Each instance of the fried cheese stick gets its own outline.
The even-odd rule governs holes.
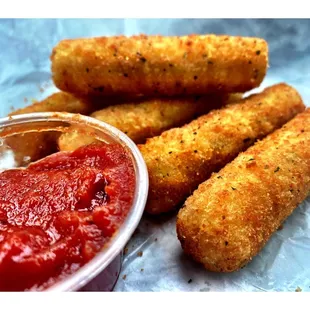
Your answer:
[[[177,234],[184,251],[211,271],[224,272],[236,271],[245,265],[258,253],[281,224],[307,196],[310,190],[310,108],[298,115],[280,129],[258,142],[243,153],[217,173],[213,174],[211,178],[200,185],[196,191],[186,201],[184,207],[179,212],[177,220]]]
[[[171,96],[197,94],[204,94],[219,91],[228,93],[237,92],[244,92],[259,86],[266,74],[268,63],[268,46],[265,40],[258,38],[209,35],[194,35],[178,37],[150,36],[141,35],[129,37],[121,36],[63,40],[54,48],[51,56],[53,79],[56,86],[60,89],[81,96],[95,95],[100,96],[155,96],[166,95]]]
[[[183,127],[170,129],[159,136],[147,140],[146,144],[138,145],[148,167],[150,187],[146,211],[152,214],[157,214],[170,211],[185,200],[199,184],[206,180],[211,174],[221,168],[237,156],[239,152],[243,151],[251,145],[258,139],[262,138],[281,126],[305,108],[301,98],[295,89],[283,83],[266,88],[262,93],[249,96],[237,103],[202,116]]]
[[[6,138],[6,143],[15,153],[15,160],[21,165],[37,160],[51,153],[52,151],[57,149],[56,141],[59,135],[58,133],[52,132],[40,132],[36,133],[28,133],[16,135]],[[53,94],[45,99],[24,108],[19,109],[9,114],[9,116],[20,115],[20,114],[40,112],[64,112],[84,114],[88,114],[92,112],[97,108],[88,101],[75,98],[73,95],[63,92],[59,92],[54,94]]]
[[[60,112],[77,113],[86,115],[94,111],[91,103],[85,100],[79,99],[68,93],[64,92],[58,92],[51,95],[42,101],[36,102],[24,108],[19,109],[9,114],[9,116],[18,115],[27,113],[46,112]]]
[[[203,96],[175,98],[162,98],[145,100],[139,103],[128,103],[111,106],[93,113],[90,116],[107,123],[119,129],[129,136],[135,143],[144,143],[146,139],[160,134],[164,131],[173,127],[179,126],[209,111],[213,108],[218,108],[225,104],[240,100],[242,96],[241,92],[234,94],[211,94]],[[95,138],[72,128],[69,132],[62,134],[58,140],[59,149],[63,151],[69,151],[74,150],[83,145],[89,144],[95,141]]]

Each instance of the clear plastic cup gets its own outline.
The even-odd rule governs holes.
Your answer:
[[[126,135],[114,127],[90,117],[75,114],[55,112],[47,112],[43,113],[35,113],[19,115],[0,119],[0,172],[7,169],[27,166],[31,162],[57,151],[56,139],[63,132],[69,131],[73,128],[78,131],[79,129],[98,140],[108,143],[116,143],[121,145],[127,150],[131,157],[135,169],[136,185],[134,196],[133,204],[125,220],[117,232],[108,244],[93,259],[71,275],[47,289],[46,291],[63,291],[94,290],[107,291],[112,289],[117,280],[121,266],[122,251],[137,227],[142,216],[146,202],[148,191],[148,174],[146,165],[140,152],[134,142]]]

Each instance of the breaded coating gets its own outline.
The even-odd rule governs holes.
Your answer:
[[[298,113],[303,111],[305,107],[300,96],[294,88],[282,83],[266,88],[262,93],[249,96],[238,103],[230,105],[222,109],[213,111],[180,128],[171,129],[165,132],[161,136],[148,139],[145,145],[138,145],[148,167],[150,187],[146,211],[153,214],[157,214],[170,211],[185,200],[199,184],[207,179],[213,172],[217,171],[237,156],[239,152],[243,151],[255,142],[280,127]]]
[[[51,56],[53,79],[56,86],[60,89],[77,95],[118,96],[162,96],[194,95],[220,91],[228,93],[248,91],[260,85],[266,73],[268,64],[268,46],[265,40],[258,38],[209,35],[192,35],[179,37],[149,36],[141,35],[129,37],[121,36],[63,40],[54,48]]]
[[[55,150],[57,150],[57,146],[56,141],[60,133],[52,132],[42,132],[38,133],[26,133],[22,135],[17,135],[7,138],[6,137],[6,142],[9,147],[15,151],[15,159],[19,165],[23,165],[41,158],[49,154]],[[63,92],[58,92],[41,101],[21,109],[19,109],[9,114],[9,116],[20,115],[20,114],[40,112],[64,112],[84,114],[88,114],[94,111],[97,106],[88,101],[75,98],[73,95]]]
[[[70,129],[69,128],[67,132],[62,133],[57,140],[57,143],[59,151],[73,151],[79,148],[79,147],[87,145],[93,143],[97,141],[97,137],[93,135],[88,134],[88,132],[84,132],[82,128],[74,126],[71,126]]]
[[[281,224],[307,196],[310,190],[310,109],[307,109],[281,128],[241,154],[218,173],[212,175],[210,179],[200,185],[193,195],[186,200],[184,207],[179,212],[177,220],[177,234],[184,251],[211,271],[224,272],[236,271],[245,265],[258,253]]]
[[[92,113],[91,116],[97,119],[108,123],[118,128],[128,135],[131,139],[137,143],[144,143],[147,138],[159,135],[164,131],[173,127],[180,126],[205,113],[215,108],[219,108],[223,105],[229,102],[233,102],[237,100],[235,96],[239,94],[227,95],[218,95],[217,94],[192,97],[149,99],[138,104],[134,103],[125,104],[108,107],[105,109]]]
[[[146,139],[160,134],[164,131],[173,127],[180,126],[209,111],[213,108],[218,108],[225,104],[231,103],[241,99],[243,94],[237,93],[235,94],[211,94],[202,96],[175,98],[161,98],[145,100],[138,103],[128,103],[111,106],[93,113],[90,116],[107,123],[119,129],[130,137],[136,143],[144,143]],[[90,144],[96,139],[91,136],[83,133],[77,129],[73,128],[68,132],[62,134],[58,140],[59,149],[63,151],[69,151],[74,150],[83,145]]]
[[[57,92],[43,100],[35,103],[24,108],[19,109],[9,114],[10,116],[23,114],[27,113],[46,112],[62,112],[77,113],[87,115],[94,111],[95,106],[94,108],[89,101],[79,99],[68,93],[62,92]]]

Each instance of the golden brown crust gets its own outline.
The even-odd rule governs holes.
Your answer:
[[[185,252],[201,263],[208,269],[213,271],[228,272],[238,270],[251,260],[261,249],[281,224],[308,195],[310,188],[310,109],[307,109],[281,128],[243,153],[208,180],[200,185],[193,195],[186,200],[184,207],[179,212],[177,220],[177,234]]]
[[[244,92],[260,85],[266,73],[268,64],[268,47],[265,40],[258,38],[206,35],[194,35],[178,37],[148,36],[143,35],[139,36],[127,37],[122,36],[66,40],[61,41],[53,50],[51,57],[52,65],[53,79],[56,86],[61,89],[77,95],[120,96],[142,95],[149,96],[167,95],[172,96],[188,94],[204,94],[216,91],[229,92]]]
[[[57,146],[56,141],[60,133],[52,132],[41,132],[39,133],[26,133],[22,135],[17,135],[7,138],[6,137],[6,142],[15,152],[15,160],[21,165],[28,163],[28,162],[37,160],[49,154],[55,150]],[[9,116],[20,115],[20,114],[40,112],[63,112],[85,114],[92,113],[97,106],[88,101],[79,99],[70,94],[63,92],[58,92],[41,101],[35,103],[24,108],[19,109],[9,114]]]
[[[57,140],[58,149],[61,151],[73,151],[82,146],[84,146],[92,143],[97,141],[97,137],[86,132],[84,133],[82,129],[78,127],[72,125],[68,131],[61,134]]]
[[[60,112],[77,113],[87,115],[95,110],[92,106],[90,102],[83,100],[78,99],[72,95],[64,92],[59,92],[51,95],[45,99],[41,101],[35,103],[24,108],[19,109],[9,114],[10,116],[24,114],[24,113],[47,112]]]
[[[94,112],[90,116],[107,123],[119,129],[130,137],[136,143],[144,143],[146,139],[160,134],[164,131],[173,127],[179,126],[209,111],[213,108],[218,108],[227,103],[235,102],[243,96],[237,92],[236,94],[211,94],[203,96],[191,96],[179,98],[163,98],[151,99],[139,102],[121,104],[113,106]],[[72,127],[72,131],[62,134],[57,142],[60,150],[68,151],[93,142],[94,138],[78,132]]]
[[[148,168],[150,185],[148,201],[146,207],[148,213],[157,214],[170,211],[185,200],[198,185],[209,177],[211,173],[221,168],[258,139],[262,138],[284,124],[298,113],[303,111],[305,107],[299,95],[295,89],[285,84],[278,84],[265,89],[261,94],[252,95],[236,104],[231,105],[220,110],[215,110],[180,128],[171,129],[165,132],[161,136],[148,139],[145,145],[138,145]]]
[[[129,103],[108,107],[105,109],[92,113],[91,116],[97,119],[105,122],[119,129],[129,136],[135,143],[144,143],[146,139],[160,134],[164,131],[173,127],[182,125],[191,120],[214,108],[218,108],[224,104],[227,96],[206,95],[202,97],[174,98],[162,98],[146,100],[139,103]]]

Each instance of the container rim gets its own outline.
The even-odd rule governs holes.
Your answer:
[[[6,127],[36,122],[65,122],[74,124],[80,124],[84,123],[88,126],[96,129],[102,132],[115,142],[123,146],[131,155],[135,171],[136,183],[133,204],[125,220],[107,246],[102,249],[95,257],[77,271],[45,290],[47,292],[55,292],[76,291],[88,283],[109,265],[123,249],[131,237],[140,222],[141,218],[143,214],[148,194],[149,182],[147,167],[143,158],[136,144],[125,134],[118,129],[106,123],[90,117],[78,114],[63,112],[39,112],[35,113],[30,113],[0,118],[0,130]]]

